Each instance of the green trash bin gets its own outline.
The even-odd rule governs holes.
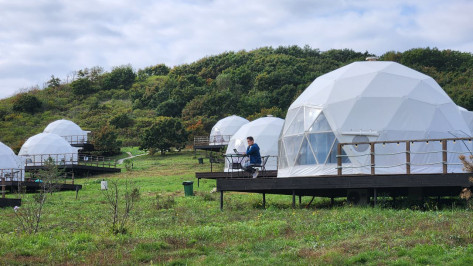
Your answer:
[[[183,182],[184,188],[185,196],[194,196],[193,189],[193,181],[185,181]]]
[[[203,158],[198,158],[198,160],[199,164],[203,164]]]

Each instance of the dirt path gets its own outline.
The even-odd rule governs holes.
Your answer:
[[[121,159],[120,158],[117,162],[117,164],[122,164],[124,160],[134,158],[140,156],[147,155],[147,153],[141,154],[140,154],[133,156],[131,152],[126,152],[129,156],[129,157]]]

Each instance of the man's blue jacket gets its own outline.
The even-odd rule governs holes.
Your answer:
[[[249,156],[250,160],[250,164],[261,164],[260,148],[259,147],[255,142],[253,145],[247,147],[246,154]]]

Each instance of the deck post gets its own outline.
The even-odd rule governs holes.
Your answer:
[[[406,141],[406,174],[411,174],[411,170],[410,159],[411,161],[410,154],[410,141]]]
[[[198,187],[200,187],[200,178],[196,178],[198,179]]]
[[[74,172],[72,172],[72,184],[74,184]]]
[[[262,206],[263,204],[263,209],[265,209],[266,201],[266,199],[265,194],[267,194],[263,192],[262,194],[263,198],[263,202]]]
[[[337,173],[338,175],[342,175],[342,157],[341,159],[342,151],[342,146],[339,142],[338,144],[337,151],[338,158],[337,156]]]
[[[447,140],[442,140],[442,153],[443,169],[443,174],[447,174],[447,159],[448,161],[447,152]]]
[[[371,175],[375,175],[375,143],[370,143],[371,151]]]
[[[76,193],[76,201],[78,198],[79,187],[77,186],[75,187]]]
[[[377,190],[375,187],[373,193],[374,194],[373,197],[374,203],[374,207],[376,207],[377,203]]]
[[[299,196],[299,205],[301,205],[302,200],[302,196],[300,194]]]
[[[223,199],[224,193],[222,189],[220,192],[220,210],[223,211]]]
[[[5,181],[5,177],[2,176],[1,180],[2,192],[2,198],[5,198],[6,191],[5,190],[6,186]]]
[[[295,190],[292,190],[292,208],[295,208],[295,200],[296,202],[295,197]]]
[[[331,200],[331,207],[335,206],[334,205],[334,198],[332,195]]]

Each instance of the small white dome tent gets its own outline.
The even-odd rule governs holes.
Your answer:
[[[226,154],[234,154],[233,149],[236,149],[240,152],[245,152],[248,145],[246,138],[251,135],[260,148],[260,156],[275,156],[269,158],[266,164],[266,170],[277,170],[277,160],[276,156],[278,155],[278,139],[284,123],[284,119],[273,117],[271,117],[262,117],[244,125],[233,135],[228,144]],[[229,163],[226,159],[225,166],[225,171],[229,171]]]
[[[295,100],[289,108],[279,142],[279,158],[278,177],[314,176],[319,175],[332,175],[337,173],[336,159],[338,143],[434,139],[462,137],[470,137],[471,133],[458,108],[439,85],[431,77],[394,62],[373,61],[375,62],[355,62],[319,77]],[[441,143],[430,143],[416,143],[411,148],[411,173],[441,172],[442,166]],[[392,156],[376,156],[376,173],[406,173],[404,146],[390,143],[376,146],[376,153],[386,153]],[[347,155],[343,159],[343,174],[370,173],[369,145],[344,145],[341,153]],[[470,152],[471,144],[467,145],[465,140],[449,144],[448,150],[458,153],[448,152],[448,163],[460,163],[457,154]],[[462,172],[462,165],[448,165],[448,172]]]
[[[0,143],[0,178],[5,178],[5,181],[24,181],[24,164],[21,158],[18,157],[13,151],[13,150],[1,142]]]
[[[87,143],[87,135],[90,131],[85,131],[81,129],[78,125],[73,122],[69,120],[61,119],[50,123],[44,130],[43,133],[52,133],[60,136],[67,140],[71,144],[82,144]]]
[[[232,115],[224,118],[218,121],[213,127],[210,134],[209,143],[211,145],[227,145],[230,139],[241,127],[249,122],[248,120],[236,115]]]
[[[78,148],[73,147],[63,138],[58,135],[50,133],[41,133],[31,137],[23,144],[18,155],[23,157],[27,166],[39,166],[50,157],[54,160],[56,164],[72,164],[78,162]]]
[[[464,108],[459,106],[459,109],[461,113],[463,118],[464,118],[465,122],[469,128],[472,133],[473,133],[473,112],[469,111],[468,110]]]

